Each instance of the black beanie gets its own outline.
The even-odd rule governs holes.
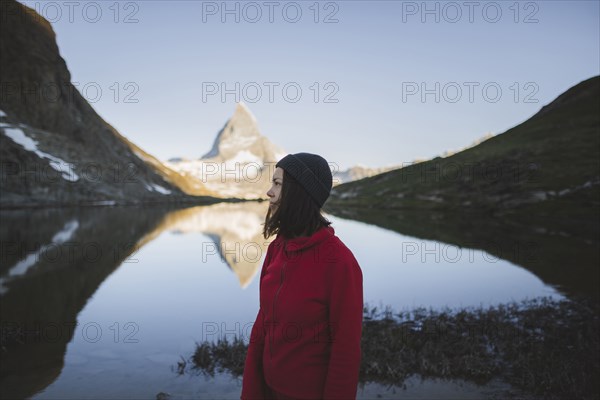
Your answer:
[[[300,184],[316,202],[320,209],[329,196],[332,188],[332,174],[328,162],[322,157],[318,155],[309,153],[286,154],[275,166],[280,167],[297,180]]]

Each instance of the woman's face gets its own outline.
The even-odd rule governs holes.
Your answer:
[[[283,168],[277,167],[274,172],[272,180],[272,184],[271,187],[267,193],[267,195],[270,199],[270,203],[269,206],[273,213],[278,205],[278,203],[280,198],[281,190],[283,179]]]

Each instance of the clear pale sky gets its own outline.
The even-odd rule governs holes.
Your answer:
[[[177,156],[197,158],[210,150],[214,137],[235,109],[236,93],[256,115],[262,134],[291,153],[305,151],[320,154],[343,169],[358,163],[374,167],[405,163],[462,148],[488,132],[500,133],[523,121],[568,88],[600,73],[600,10],[598,1],[471,1],[444,2],[378,1],[294,2],[110,1],[92,2],[22,1],[49,19],[54,27],[60,52],[83,95],[106,121],[148,152],[163,160]],[[230,90],[222,102],[221,89]]]

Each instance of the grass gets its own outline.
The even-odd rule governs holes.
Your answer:
[[[595,376],[599,370],[599,331],[598,304],[589,300],[555,301],[545,298],[539,298],[520,303],[501,305],[496,307],[454,311],[436,311],[421,309],[397,314],[395,319],[366,317],[362,342],[364,358],[361,368],[361,380],[392,384],[398,384],[413,374],[424,376],[450,379],[459,378],[483,384],[497,377],[529,393],[547,398],[597,398],[599,386]]]

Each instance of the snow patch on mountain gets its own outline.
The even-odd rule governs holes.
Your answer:
[[[258,164],[262,164],[263,160],[254,154],[247,150],[241,150],[233,157],[226,161],[227,164],[232,166],[238,163],[245,164],[254,163]]]
[[[164,195],[167,195],[171,193],[171,191],[159,185],[155,184],[145,184],[146,189],[149,191],[154,191],[160,193]]]
[[[74,182],[79,180],[79,176],[74,171],[74,164],[66,162],[60,158],[42,151],[38,149],[38,142],[27,136],[23,130],[7,123],[0,123],[0,128],[2,128],[6,136],[25,149],[25,150],[33,152],[40,158],[48,160],[50,166],[55,170],[60,172],[63,179]]]

